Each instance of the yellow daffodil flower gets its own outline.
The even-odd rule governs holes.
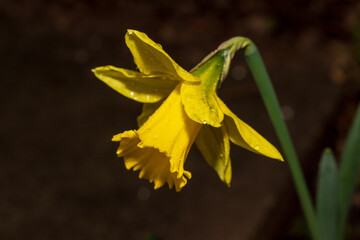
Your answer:
[[[216,51],[212,53],[190,72],[183,69],[162,49],[161,45],[155,43],[144,33],[129,29],[125,36],[126,44],[132,53],[139,72],[111,66],[96,67],[93,71],[98,78],[115,90],[123,95],[136,101],[144,103],[142,113],[138,118],[139,129],[122,132],[114,136],[112,140],[120,143],[117,153],[118,157],[123,157],[127,169],[139,170],[139,178],[144,178],[154,183],[155,190],[167,183],[171,189],[174,185],[176,191],[180,191],[191,177],[191,173],[183,168],[191,146],[195,142],[206,161],[213,167],[222,181],[229,185],[231,180],[230,141],[237,145],[255,153],[283,161],[281,154],[265,139],[249,126],[237,117],[222,101],[217,95],[216,91],[220,83],[226,75],[234,52],[232,41],[225,42]]]

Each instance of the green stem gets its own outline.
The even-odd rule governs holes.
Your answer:
[[[299,162],[283,117],[283,115],[273,87],[261,57],[255,45],[248,39],[242,43],[242,48],[248,64],[258,87],[276,132],[278,136],[288,163],[296,188],[305,217],[313,240],[321,240],[316,217],[311,199]]]

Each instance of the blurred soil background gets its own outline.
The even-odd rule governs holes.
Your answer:
[[[246,36],[253,40],[260,50],[279,97],[289,129],[313,190],[320,153],[325,145],[332,146],[339,157],[359,97],[360,23],[360,2],[355,0],[303,1],[234,1],[230,0],[170,1],[161,0],[141,1],[113,1],[78,0],[46,1],[36,0],[20,1],[0,1],[0,184],[0,239],[164,239],[178,240],[188,239],[227,240],[308,239],[287,164],[259,156],[232,145],[233,180],[230,188],[221,182],[214,171],[208,166],[195,147],[190,152],[185,167],[194,176],[179,194],[165,187],[155,191],[150,183],[138,179],[137,173],[126,171],[123,162],[115,156],[117,144],[111,142],[112,135],[127,130],[137,128],[136,119],[141,110],[141,105],[123,97],[95,78],[90,70],[96,66],[109,65],[135,69],[132,57],[124,42],[124,34],[128,28],[143,31],[162,46],[180,65],[189,70],[222,42],[234,36]],[[220,96],[236,114],[276,146],[281,149],[255,84],[240,52],[232,63],[229,75],[222,87]],[[360,239],[360,193],[355,193],[349,231],[349,239]]]

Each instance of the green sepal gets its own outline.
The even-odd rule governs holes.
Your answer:
[[[220,83],[223,82],[226,77],[228,73],[231,61],[237,51],[243,49],[248,46],[251,41],[247,38],[243,37],[234,37],[220,44],[218,48],[207,56],[197,65],[189,72],[193,73],[197,71],[202,71],[201,68],[205,66],[202,66],[211,59],[216,58],[216,56],[221,58],[222,60],[222,67],[221,65],[222,71],[220,77]],[[220,84],[217,86],[220,87]]]
[[[159,74],[146,75],[139,72],[121,68],[113,67],[115,66],[106,66],[98,67],[92,70],[96,77],[121,94],[129,98],[139,102],[148,103],[152,103],[157,102],[164,98],[168,96],[178,83],[179,82],[169,78],[168,76]]]
[[[227,132],[225,127],[223,126],[219,128],[214,128],[210,126],[204,125],[201,129],[195,141],[196,145],[204,158],[207,162],[217,173],[220,179],[229,186],[231,181],[232,173],[231,167],[230,152],[230,144]]]
[[[320,229],[320,232],[322,239],[330,240],[334,240],[338,239],[339,229],[339,207],[338,203],[339,173],[336,163],[335,157],[330,149],[325,149],[321,157],[318,178],[317,197],[316,201],[317,205],[317,216]]]

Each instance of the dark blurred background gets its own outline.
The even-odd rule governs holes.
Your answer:
[[[337,154],[341,153],[344,137],[359,95],[360,23],[360,2],[356,0],[248,1],[221,0],[179,1],[152,0],[148,1],[118,1],[72,0],[50,1],[33,0],[23,1],[0,1],[0,185],[0,239],[172,239],[242,240],[261,239],[306,239],[306,232],[287,164],[259,156],[232,145],[233,179],[231,188],[223,184],[194,147],[191,151],[185,166],[194,176],[179,194],[165,187],[155,191],[150,183],[138,179],[137,173],[126,171],[122,160],[115,157],[117,144],[111,142],[112,135],[127,130],[137,128],[136,119],[141,110],[141,105],[120,95],[95,78],[90,70],[95,67],[108,64],[135,69],[132,57],[124,42],[124,35],[128,28],[145,32],[165,49],[180,65],[189,70],[222,42],[233,36],[246,36],[253,40],[260,50],[271,76],[297,149],[312,188],[322,146],[331,145]],[[220,96],[238,116],[258,131],[278,148],[281,149],[259,94],[240,52],[232,63],[230,73],[220,91]],[[359,219],[353,217],[351,231],[353,239],[359,239]],[[355,212],[360,212],[358,196],[354,201]]]

